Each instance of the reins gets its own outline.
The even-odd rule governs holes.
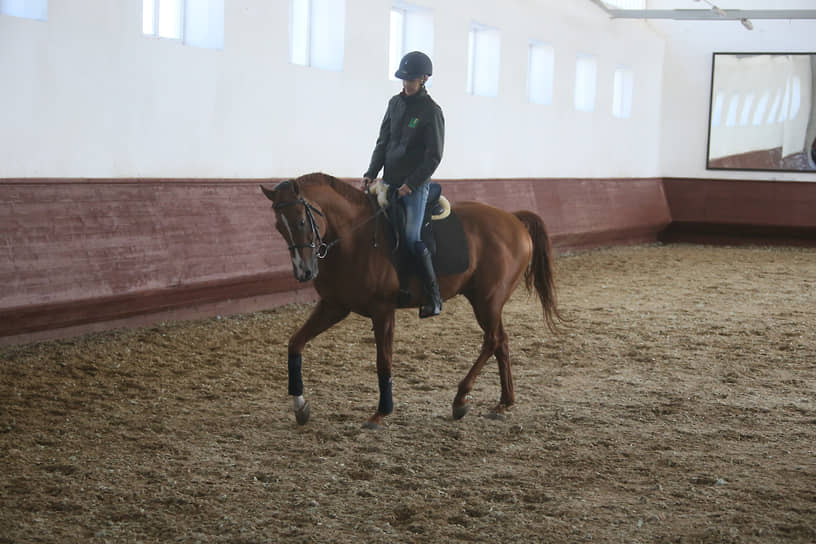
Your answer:
[[[324,242],[320,233],[318,226],[314,217],[314,212],[324,218],[324,213],[301,197],[297,199],[279,203],[272,206],[275,210],[299,204],[303,204],[312,232],[312,241],[308,244],[291,244],[287,247],[290,250],[308,248],[315,249],[318,258],[323,259],[327,256],[328,251],[342,240],[341,236],[328,243]],[[358,224],[351,227],[348,234],[357,230],[376,218],[385,211],[384,208],[379,208],[377,212]]]

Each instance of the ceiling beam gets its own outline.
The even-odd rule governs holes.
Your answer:
[[[730,9],[642,9],[622,9],[610,8],[601,0],[591,0],[613,18],[624,19],[662,19],[685,20],[732,20],[751,19],[755,20],[764,19],[782,20],[803,19],[816,19],[816,10],[793,9],[781,10],[755,9],[746,10]]]
[[[724,15],[710,9],[686,9],[664,10],[631,10],[611,9],[607,11],[612,18],[647,19],[701,20],[739,20],[744,18],[757,20],[762,19],[786,20],[799,19],[816,19],[816,10],[738,10],[732,9],[724,10]]]

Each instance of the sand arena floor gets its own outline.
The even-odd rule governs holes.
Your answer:
[[[458,384],[478,353],[482,335],[463,297],[448,302],[442,316],[420,322],[413,311],[398,312],[394,367],[395,411],[381,432],[360,428],[378,403],[374,347],[369,321],[354,315],[313,342],[304,353],[304,379],[313,417],[305,427],[296,426],[286,391],[286,341],[311,310],[307,304],[253,314],[93,335],[67,340],[0,349],[0,542],[630,542],[816,542],[816,251],[803,249],[719,248],[680,245],[619,248],[561,256],[556,267],[560,307],[570,321],[558,337],[546,332],[536,299],[520,288],[505,309],[518,403],[504,421],[487,417],[499,398],[498,371],[492,361],[475,385],[473,410],[461,421],[452,421],[449,408]]]

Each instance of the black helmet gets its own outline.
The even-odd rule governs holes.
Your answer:
[[[403,56],[398,69],[395,73],[395,77],[404,80],[412,80],[420,78],[426,75],[431,76],[433,69],[431,59],[425,54],[419,51],[413,51]]]

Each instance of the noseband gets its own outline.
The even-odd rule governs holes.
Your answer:
[[[305,209],[312,233],[312,241],[308,244],[290,244],[288,247],[289,250],[308,248],[315,249],[317,257],[321,259],[325,258],[329,249],[338,243],[339,239],[327,244],[323,241],[317,224],[314,215],[315,213],[323,217],[325,217],[321,210],[320,210],[302,198],[279,203],[272,206],[276,210],[295,205],[302,204]]]

